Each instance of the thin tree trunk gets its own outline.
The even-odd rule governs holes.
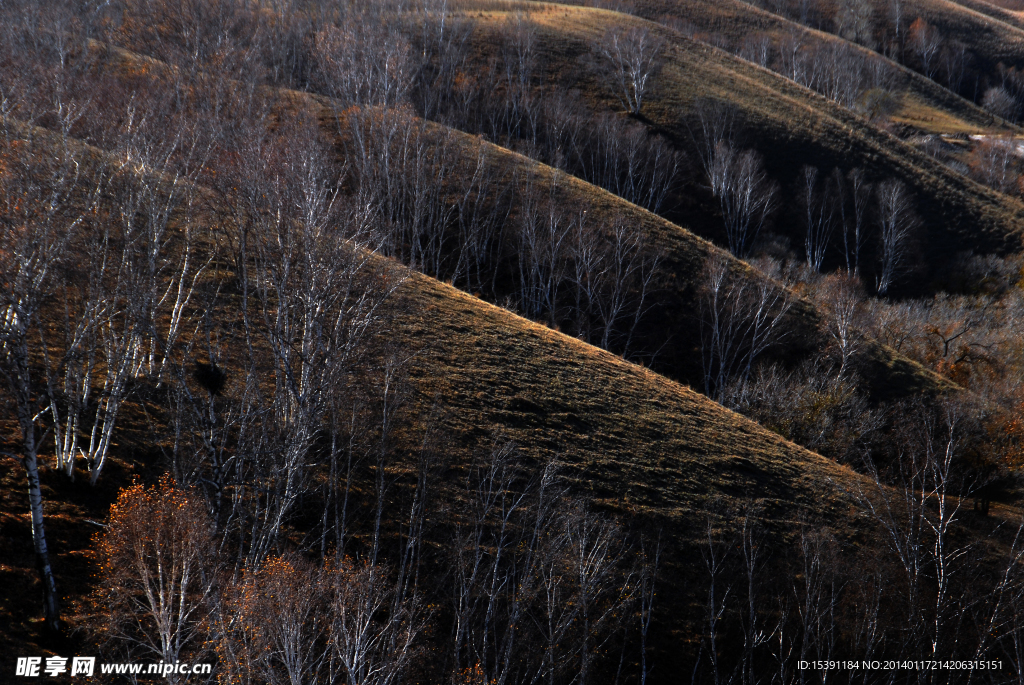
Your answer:
[[[43,587],[44,609],[45,622],[48,630],[55,632],[59,631],[61,624],[58,597],[47,545],[43,514],[43,503],[38,470],[38,459],[33,445],[28,454],[21,460],[27,475],[34,547],[37,567]]]

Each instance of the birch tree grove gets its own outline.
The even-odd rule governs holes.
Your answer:
[[[737,379],[749,379],[757,358],[768,349],[779,342],[785,334],[781,324],[791,305],[788,292],[765,277],[755,284],[730,273],[729,261],[720,256],[711,256],[704,265],[700,304],[700,323],[702,366],[705,394],[721,401],[729,383]]]
[[[711,191],[717,200],[721,211],[728,247],[735,256],[743,258],[749,253],[757,236],[777,204],[777,186],[767,175],[763,169],[760,156],[754,150],[738,151],[725,139],[715,142],[707,169]]]
[[[632,27],[628,29],[614,29],[606,33],[595,49],[603,63],[603,71],[610,79],[614,94],[629,114],[640,115],[644,98],[648,93],[653,79],[662,65],[661,56],[665,48],[663,41],[646,28]]]
[[[227,180],[240,188],[236,263],[242,278],[243,340],[251,355],[266,349],[273,370],[272,383],[258,392],[259,404],[248,409],[247,431],[238,436],[247,441],[247,457],[235,463],[236,475],[243,483],[260,476],[267,488],[251,492],[251,499],[232,502],[231,526],[246,532],[246,567],[257,568],[276,547],[280,527],[308,486],[306,477],[308,452],[321,433],[332,406],[331,395],[353,371],[382,322],[382,307],[401,282],[384,262],[377,262],[373,252],[375,208],[343,206],[336,194],[342,170],[331,166],[318,133],[301,116],[286,131],[272,132],[263,127],[247,130],[240,166],[224,169]],[[263,387],[266,381],[253,374],[245,381]]]
[[[835,222],[835,201],[830,177],[826,177],[822,182],[817,168],[806,166],[802,169],[802,178],[801,195],[805,213],[806,231],[804,245],[807,262],[814,271],[820,272],[830,244]]]
[[[933,222],[1018,193],[1022,169],[1013,137],[924,144],[926,152],[996,191],[912,179],[916,158],[856,115],[882,112],[919,79],[870,52],[877,46],[957,90],[975,89],[991,112],[1013,116],[1024,78],[1004,64],[988,82],[967,63],[987,64],[984,45],[948,43],[903,0],[758,0],[756,33],[694,26],[638,3],[589,0],[576,7],[439,0],[113,0],[0,1],[0,428],[0,475],[21,492],[2,492],[1,576],[41,597],[4,596],[0,640],[101,655],[103,663],[213,664],[209,678],[169,672],[167,681],[283,685],[599,685],[685,681],[726,685],[835,681],[800,662],[903,657],[1005,662],[997,677],[1020,680],[1024,653],[1024,526],[1019,515],[1024,413],[1024,255],[958,253],[984,243],[961,226],[918,234],[917,204],[943,198],[920,215]],[[674,83],[701,53],[788,101],[790,113],[829,115],[819,127],[770,115],[730,84]],[[1012,213],[985,210],[983,239],[1013,250],[992,237]],[[870,169],[838,168],[842,151],[879,162]],[[825,40],[792,18],[858,41]],[[714,53],[731,46],[759,67]],[[917,252],[949,259],[919,266]]]
[[[92,351],[83,348],[97,316],[92,307],[73,310],[76,316],[68,327],[69,336],[47,335],[48,326],[42,325],[43,309],[63,287],[62,273],[68,264],[68,257],[99,198],[104,178],[66,139],[57,141],[57,156],[39,153],[34,140],[26,138],[5,118],[2,133],[3,162],[0,168],[0,308],[0,369],[14,406],[20,437],[19,452],[4,452],[25,470],[28,481],[33,541],[44,592],[44,610],[47,628],[56,632],[60,626],[60,610],[45,531],[39,466],[56,417],[47,417],[53,408],[46,400],[48,386],[62,378],[74,358]],[[41,347],[43,359],[42,372],[36,359]]]
[[[878,207],[878,219],[880,242],[880,267],[876,285],[879,294],[884,296],[906,270],[910,237],[918,221],[913,209],[912,200],[904,184],[896,180],[890,180],[879,185],[877,189]]]
[[[514,444],[497,445],[476,465],[468,477],[466,506],[453,530],[451,550],[455,580],[449,597],[454,610],[452,663],[456,673],[478,666],[488,682],[521,683],[554,683],[568,680],[589,681],[597,654],[617,630],[616,617],[632,611],[639,597],[641,570],[629,561],[628,544],[615,522],[595,514],[576,498],[569,498],[558,474],[558,462],[550,462],[531,479],[521,473]]]

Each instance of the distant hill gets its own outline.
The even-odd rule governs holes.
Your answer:
[[[598,110],[621,110],[620,105],[587,67],[591,44],[615,26],[643,25],[670,43],[665,64],[643,109],[643,121],[681,148],[689,148],[697,101],[711,100],[734,108],[743,143],[764,152],[770,173],[786,187],[790,187],[802,165],[811,164],[823,169],[862,167],[874,180],[901,179],[912,191],[925,227],[920,241],[923,254],[922,273],[915,279],[920,287],[941,276],[943,265],[960,252],[1008,252],[1020,249],[1024,204],[965,178],[860,117],[795,83],[704,43],[693,41],[673,30],[618,13],[587,8],[569,7],[532,12],[530,17],[540,28],[540,70],[550,87],[570,79]],[[680,198],[680,211],[666,216],[709,236],[714,235],[714,219],[691,198]],[[495,51],[495,42],[485,25],[505,21],[505,15],[493,10],[476,19],[480,26],[476,34],[477,59],[483,64]],[[796,242],[800,231],[779,227]]]
[[[898,107],[891,116],[894,121],[933,133],[971,133],[1007,128],[1005,123],[996,121],[991,115],[969,101],[952,93],[933,81],[867,48],[835,35],[812,29],[739,0],[649,0],[637,3],[636,13],[646,19],[665,24],[691,27],[698,32],[696,38],[725,37],[731,44],[730,48],[734,53],[753,37],[767,36],[775,41],[795,39],[812,51],[840,46],[862,57],[880,61],[893,90],[902,93]]]

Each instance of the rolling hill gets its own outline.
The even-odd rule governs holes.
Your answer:
[[[432,406],[444,407],[437,430],[448,436],[445,469],[456,472],[497,437],[512,441],[532,463],[559,457],[568,482],[600,510],[615,513],[632,528],[662,531],[665,540],[663,573],[667,579],[691,573],[703,512],[712,502],[720,511],[756,506],[781,536],[801,517],[849,530],[857,514],[852,494],[864,480],[850,470],[788,442],[693,391],[655,373],[404,268],[391,265],[403,282],[389,306],[389,342],[410,351],[409,379],[415,390],[413,415],[428,415]],[[59,584],[72,615],[85,621],[85,597],[92,587],[88,542],[120,489],[133,477],[150,478],[164,467],[161,447],[151,437],[168,432],[151,393],[140,388],[127,405],[113,459],[98,488],[72,482],[55,470],[43,470],[43,486]],[[11,648],[58,652],[75,648],[77,642],[39,642],[32,599],[36,592],[24,473],[5,460],[2,471],[4,510],[0,518],[4,551],[0,579],[20,591],[4,596],[0,643]],[[667,590],[659,614],[668,634],[683,635],[693,630],[693,617],[672,602],[688,601],[681,587]],[[207,194],[209,222],[227,214],[215,194]],[[101,164],[105,153],[77,144],[78,153]],[[232,298],[223,299],[222,325],[231,326]],[[52,136],[46,131],[22,129],[40,141]],[[171,222],[180,231],[189,219],[179,213]],[[204,234],[210,225],[192,226]],[[414,440],[400,449],[415,450]],[[15,428],[6,425],[5,441]],[[241,370],[228,367],[229,378]]]
[[[764,152],[769,172],[788,188],[802,165],[811,164],[823,169],[863,167],[873,179],[898,178],[912,190],[926,227],[920,241],[923,254],[923,278],[916,279],[920,286],[938,278],[945,264],[958,253],[969,250],[981,253],[1014,251],[1019,248],[1024,205],[961,176],[926,155],[843,108],[790,81],[711,46],[687,38],[670,29],[605,10],[569,7],[533,12],[530,17],[538,26],[542,81],[552,87],[572,76],[598,111],[621,109],[610,92],[595,80],[587,65],[591,44],[615,26],[644,25],[672,45],[643,112],[643,121],[681,148],[689,149],[697,101],[714,100],[734,109],[742,142]],[[485,28],[484,18],[497,27],[507,15],[493,10],[476,19],[480,23],[475,44],[480,65],[494,54],[496,40]],[[714,238],[714,219],[693,205],[692,194],[689,207],[667,217]],[[784,226],[779,229],[797,243],[800,231]]]
[[[707,2],[702,0],[644,2],[637,5],[636,13],[645,19],[670,25],[674,22],[685,22],[701,32],[701,36],[722,35],[732,44],[733,53],[752,37],[766,36],[775,41],[795,39],[812,50],[840,47],[851,50],[862,57],[879,60],[884,67],[889,87],[900,95],[900,104],[891,116],[894,121],[931,133],[970,133],[994,130],[1015,130],[967,100],[957,96],[933,81],[867,48],[834,35],[807,27],[739,0],[723,2]]]
[[[532,159],[467,134],[433,124],[427,128],[439,137],[451,135],[456,142],[451,151],[460,160],[454,166],[467,172],[452,179],[452,195],[457,195],[460,184],[468,183],[483,150],[487,165],[500,177],[532,177],[541,187],[552,186],[559,205],[587,207],[591,218],[608,226],[621,218],[647,235],[652,249],[661,255],[656,282],[654,313],[642,332],[642,348],[660,351],[655,367],[680,382],[700,386],[699,328],[697,324],[699,279],[705,262],[713,255],[730,261],[732,271],[757,284],[766,277],[689,230],[621,199],[609,192]],[[952,387],[947,381],[882,345],[868,339],[859,359],[868,394],[877,400],[944,392]],[[792,365],[817,353],[827,342],[821,329],[821,316],[811,303],[791,294],[795,304],[786,320],[787,338],[782,358]],[[303,105],[313,107],[325,135],[334,140],[338,155],[344,155],[347,140],[338,132],[348,125],[338,123],[346,108],[328,98],[292,91],[281,91],[276,97],[285,110]],[[158,62],[144,61],[129,51],[115,50],[108,55],[102,68],[123,74],[160,67]]]
[[[735,122],[736,144],[760,150],[787,206],[775,217],[776,244],[801,240],[793,180],[804,164],[865,170],[872,180],[900,179],[916,198],[920,265],[900,294],[933,293],[962,251],[1015,255],[1023,250],[1024,203],[959,176],[882,128],[786,79],[691,37],[677,20],[699,13],[697,31],[797,33],[816,46],[839,44],[739,2],[649,0],[639,5],[646,18],[572,5],[484,0],[396,7],[357,3],[294,16],[270,7],[200,1],[179,6],[152,5],[122,24],[104,19],[64,54],[61,31],[38,34],[42,65],[0,120],[0,262],[30,271],[51,256],[25,330],[7,273],[0,273],[1,370],[35,385],[0,398],[0,638],[8,654],[126,654],[151,627],[143,592],[121,592],[171,544],[112,565],[110,546],[98,542],[135,510],[111,506],[130,484],[163,481],[211,544],[200,556],[196,604],[205,618],[177,617],[199,636],[183,654],[221,660],[220,679],[258,682],[294,668],[272,636],[280,628],[309,631],[328,681],[352,680],[356,668],[336,665],[354,608],[369,606],[360,635],[417,634],[408,678],[471,685],[507,682],[702,682],[775,677],[790,682],[796,658],[936,655],[1011,660],[1024,601],[1019,500],[1005,466],[1024,442],[1014,403],[1019,361],[978,362],[993,396],[978,397],[874,340],[862,340],[852,374],[825,362],[827,310],[720,248],[719,216],[693,160],[659,215],[568,173],[524,137],[498,140],[415,115],[422,91],[442,69],[422,41],[438,35],[457,41],[449,99],[457,107],[486,99],[495,118],[561,94],[580,127],[603,126],[692,155],[698,112],[710,101]],[[769,352],[763,390],[816,418],[841,405],[854,426],[843,464],[808,450],[701,395],[709,265],[719,265],[744,292],[777,294],[791,303]],[[664,40],[663,64],[640,114],[628,116],[594,70],[593,41],[632,26]],[[40,620],[30,504],[32,432],[38,425],[44,513],[69,630],[48,634]],[[903,69],[906,122],[921,129],[976,133],[994,124],[987,114]],[[638,254],[650,270],[628,345],[635,361],[588,343],[593,307],[635,302],[640,280],[603,281]],[[947,350],[991,308],[1010,319],[1020,305],[1012,258],[990,265],[991,303],[943,299],[962,333],[935,328]],[[116,415],[109,460],[96,486],[85,435]],[[138,521],[135,552],[180,523],[181,509]],[[66,477],[50,460],[62,426],[81,438]],[[168,63],[116,44],[132,30],[167,49]],[[335,100],[315,60],[328,60],[357,86]],[[510,94],[515,51],[532,70]],[[930,325],[927,301],[915,310],[884,310]],[[823,383],[785,385],[809,368]],[[384,58],[346,50],[359,42],[380,48]],[[549,304],[518,314],[545,287]],[[852,307],[890,306],[857,294]],[[387,657],[396,642],[372,647]]]

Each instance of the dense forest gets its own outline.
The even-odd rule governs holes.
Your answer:
[[[1024,683],[1024,155],[1024,19],[1013,2],[914,0],[640,0],[559,4],[494,0],[82,0],[0,0],[0,583],[1,681],[29,656],[95,655],[106,663],[213,664],[210,674],[167,673],[169,682],[398,684],[779,683]],[[904,664],[864,669],[820,665],[846,660]],[[102,683],[146,680],[96,671]]]

